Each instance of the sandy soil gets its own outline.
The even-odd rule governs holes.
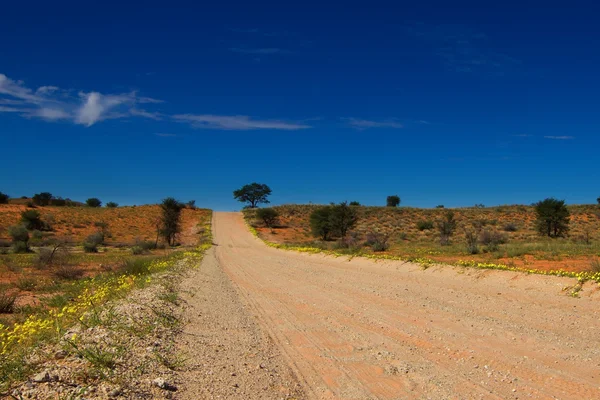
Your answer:
[[[249,354],[264,360],[266,355],[260,353],[266,340],[258,334],[250,320],[240,316],[242,323],[230,325],[231,315],[241,310],[227,283],[218,276],[222,269],[236,286],[247,312],[256,315],[260,325],[274,341],[304,389],[308,398],[317,399],[596,399],[600,398],[600,295],[597,284],[585,284],[579,298],[568,297],[562,289],[576,283],[573,279],[446,267],[432,267],[426,270],[408,263],[339,258],[271,249],[249,233],[239,213],[215,213],[213,229],[216,246],[206,257],[197,284],[209,291],[194,300],[201,315],[193,317],[188,334],[199,334],[198,343],[205,346],[202,332],[207,332],[211,351],[221,350],[214,343],[232,347],[225,354],[229,360],[215,354],[209,359],[198,359],[198,368],[188,378],[207,384],[206,370],[228,369],[229,376],[242,368]],[[272,398],[258,395],[252,385],[238,388],[247,392],[243,395],[221,393],[224,398]],[[224,290],[232,306],[222,306],[217,295]],[[204,311],[213,314],[212,323],[204,320]],[[235,346],[243,346],[247,354],[235,353]],[[279,357],[274,349],[267,346],[269,353]],[[277,360],[278,370],[286,369]],[[217,317],[223,326],[214,325]],[[222,335],[216,343],[213,335]],[[248,339],[236,339],[239,334]]]

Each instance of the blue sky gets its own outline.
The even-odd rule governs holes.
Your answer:
[[[0,21],[0,138],[3,166],[0,170],[0,191],[17,197],[43,191],[80,200],[95,197],[124,204],[154,203],[169,195],[218,210],[239,209],[231,191],[253,181],[270,184],[273,204],[356,200],[370,205],[384,204],[387,195],[398,194],[405,206],[430,207],[530,203],[552,195],[572,203],[592,203],[600,195],[598,153],[600,70],[598,7],[592,2],[574,2],[567,9],[540,2],[426,2],[352,3],[226,2],[148,2],[142,7],[124,2],[32,2],[3,3]]]

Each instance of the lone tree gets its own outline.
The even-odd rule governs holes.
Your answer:
[[[35,194],[32,198],[33,203],[40,206],[46,206],[50,204],[52,199],[53,199],[53,195],[51,193],[47,192],[43,192],[41,193]]]
[[[445,218],[437,222],[437,226],[440,234],[440,244],[443,246],[450,244],[450,238],[453,234],[457,227],[457,223],[454,217],[454,212],[450,211],[446,211]]]
[[[386,206],[389,207],[398,207],[401,201],[400,197],[397,195],[392,195],[387,197]]]
[[[536,226],[537,230],[540,234],[555,238],[563,236],[567,234],[569,230],[570,214],[567,208],[564,200],[558,200],[554,198],[548,198],[535,204],[535,210],[537,215]]]
[[[0,192],[0,204],[7,204],[9,199],[9,197],[8,195],[3,193],[4,192]]]
[[[234,198],[239,201],[245,203],[249,203],[248,206],[250,208],[256,208],[259,203],[267,204],[271,202],[266,198],[273,192],[266,184],[253,183],[245,185],[239,189],[234,191],[233,194]]]
[[[600,205],[600,197],[598,197],[597,200],[598,205]]]
[[[316,209],[312,212],[310,216],[310,225],[313,236],[320,238],[323,240],[328,240],[332,230],[329,219],[331,214],[331,206],[327,206]]]
[[[96,208],[101,207],[102,203],[98,198],[90,198],[86,200],[86,205],[90,207]]]
[[[181,211],[184,207],[184,205],[172,197],[170,197],[163,200],[161,204],[162,213],[161,224],[161,233],[163,237],[170,246],[175,246],[177,237],[181,230]]]
[[[256,214],[258,219],[262,220],[267,227],[272,228],[277,223],[279,215],[277,211],[275,209],[271,208],[262,208],[264,209],[259,209]]]
[[[110,208],[116,208],[118,207],[118,203],[114,202],[107,202],[105,206],[105,207]]]
[[[330,226],[333,232],[341,237],[345,237],[348,231],[352,229],[356,225],[357,219],[358,221],[356,210],[352,207],[350,207],[346,201],[337,205],[331,206],[329,218]]]

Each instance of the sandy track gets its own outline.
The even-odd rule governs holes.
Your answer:
[[[215,255],[219,265],[236,285],[262,325],[284,353],[287,361],[300,378],[310,398],[321,399],[490,399],[527,398],[600,399],[600,326],[597,288],[587,285],[580,298],[571,298],[562,292],[563,287],[574,283],[573,279],[533,276],[500,271],[483,271],[446,267],[434,267],[424,271],[419,266],[400,262],[381,262],[303,254],[269,248],[249,233],[239,213],[214,213]]]

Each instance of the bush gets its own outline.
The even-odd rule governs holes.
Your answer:
[[[40,217],[40,213],[36,210],[26,210],[21,213],[21,222],[25,227],[26,229],[31,230],[45,230],[46,226]]]
[[[64,241],[58,241],[60,242],[55,242],[51,248],[43,248],[39,249],[37,257],[35,264],[38,269],[43,269],[53,265],[57,266],[61,266],[67,264],[70,256],[70,252]]]
[[[535,209],[537,216],[536,227],[541,236],[543,235],[555,238],[565,236],[569,230],[570,214],[564,200],[559,200],[552,198],[548,198],[535,204]]]
[[[440,244],[444,246],[450,244],[450,238],[453,234],[457,226],[457,222],[454,218],[454,213],[451,211],[446,211],[445,218],[437,222],[437,226],[440,234]]]
[[[47,192],[44,192],[36,194],[32,197],[33,204],[41,206],[46,206],[50,205],[50,203],[53,197],[51,193]]]
[[[15,305],[17,297],[16,295],[11,295],[3,291],[0,295],[0,313],[2,314],[6,314],[13,313],[15,310]]]
[[[386,206],[389,207],[398,207],[401,201],[400,197],[397,195],[390,195],[392,196],[387,196],[386,202]]]
[[[131,250],[133,255],[140,255],[148,253],[149,252],[140,246],[135,246],[131,248]]]
[[[478,208],[481,209],[485,208],[485,205],[483,204],[476,204],[475,203],[474,208]]]
[[[434,228],[434,224],[433,221],[429,220],[423,220],[417,222],[417,228],[421,231],[426,230],[430,230]]]
[[[98,198],[90,198],[86,200],[86,204],[89,208],[90,207],[96,208],[101,207],[102,203]]]
[[[309,219],[311,229],[313,236],[320,238],[323,240],[328,240],[330,236],[332,229],[329,221],[331,212],[331,206],[326,206],[317,209],[312,212]]]
[[[22,291],[29,291],[35,288],[37,284],[36,280],[32,278],[28,278],[24,276],[19,278],[16,282],[16,287],[18,288]]]
[[[480,242],[487,246],[486,251],[496,251],[500,244],[505,244],[508,240],[508,235],[497,231],[483,230],[479,236]]]
[[[15,226],[9,227],[8,232],[12,240],[13,251],[16,253],[25,253],[29,251],[29,233],[26,228],[22,225]]]
[[[66,280],[74,280],[79,278],[83,276],[84,270],[75,266],[71,265],[63,265],[58,267],[53,271],[53,275],[58,278]]]
[[[60,197],[56,198],[52,198],[50,201],[50,205],[59,207],[63,207],[67,205],[67,200],[64,199]]]
[[[9,197],[8,195],[1,192],[0,193],[0,204],[8,204]]]
[[[186,208],[191,209],[196,209],[195,200],[191,200],[189,201],[185,204]]]
[[[389,245],[388,241],[390,236],[381,233],[373,232],[369,232],[366,236],[365,244],[371,247],[374,252],[388,251]]]
[[[108,208],[117,208],[119,206],[118,203],[114,202],[107,202],[105,206]]]
[[[352,201],[348,204],[351,206],[361,206],[361,204],[357,201]]]
[[[507,232],[514,232],[518,231],[518,226],[514,223],[508,223],[503,226],[503,230]]]
[[[19,242],[14,242],[12,248],[14,253],[26,253],[30,252],[30,249],[27,242],[17,241]]]
[[[149,273],[149,269],[152,259],[148,257],[144,257],[140,258],[131,258],[124,261],[119,267],[119,272],[123,274],[130,275],[144,275]]]
[[[275,209],[271,208],[261,208],[263,209],[258,209],[256,215],[258,219],[262,220],[266,227],[272,228],[277,223],[279,215],[277,211]]]
[[[436,208],[441,208],[442,209],[446,207],[443,205],[437,205]]]
[[[348,231],[352,229],[356,224],[358,219],[354,208],[347,206],[349,205],[345,202],[330,207],[329,221],[330,227],[333,232],[341,237],[345,237]]]
[[[95,234],[89,235],[83,245],[84,249],[85,252],[92,253],[98,252],[98,246],[104,243],[104,234],[101,232],[96,232]]]
[[[360,240],[357,235],[352,234],[341,238],[337,240],[334,246],[334,249],[343,250],[349,250],[353,253],[359,252],[361,248]]]
[[[465,237],[467,245],[467,252],[470,254],[477,254],[480,252],[478,244],[478,238],[477,233],[471,230],[467,230],[465,233]]]

